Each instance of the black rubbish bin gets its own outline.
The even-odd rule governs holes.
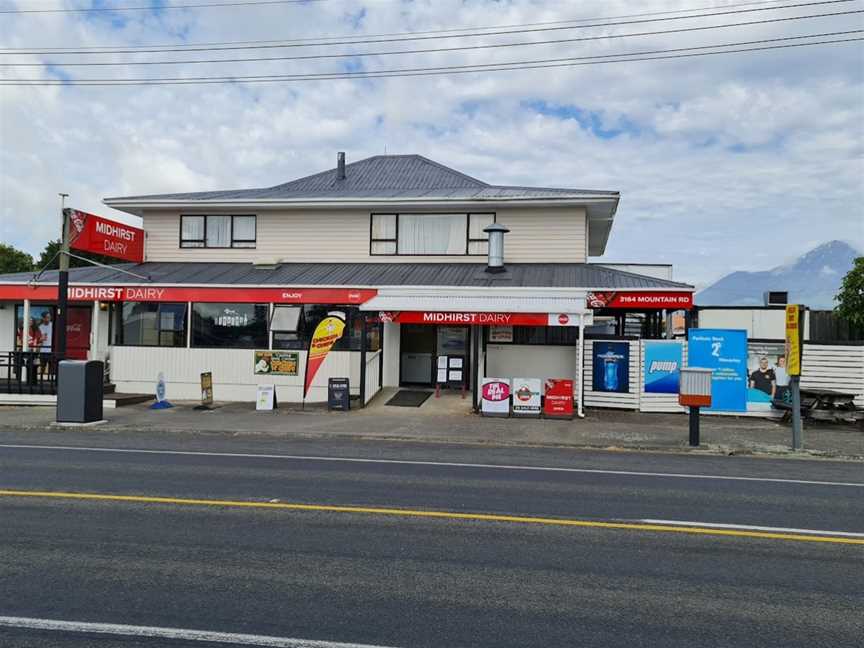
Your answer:
[[[350,410],[350,385],[349,380],[346,376],[345,378],[329,378],[328,383],[328,410],[345,411]]]
[[[57,384],[57,401],[56,422],[87,423],[103,420],[103,393],[104,367],[102,361],[81,361],[63,360],[58,363]]]

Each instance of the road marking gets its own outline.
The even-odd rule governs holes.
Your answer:
[[[580,468],[448,462],[319,456],[247,453],[235,453],[192,451],[63,446],[8,444],[0,444],[0,448],[18,449],[59,450],[114,453],[243,458],[327,462],[360,463],[491,469],[548,472],[598,474],[647,477],[760,482],[823,486],[864,488],[864,482],[840,482],[778,478],[654,472]]]
[[[393,508],[274,502],[265,502],[149,496],[42,491],[0,490],[0,497],[46,498],[156,504],[288,510],[314,512],[327,512],[406,517],[535,524],[542,525],[662,532],[770,539],[794,541],[860,545],[864,546],[864,539],[829,536],[742,530],[635,522],[586,520],[578,519],[536,517],[496,514],[469,513],[435,510],[420,510]]]
[[[826,535],[859,538],[864,538],[864,533],[807,529],[751,525],[734,524],[707,522],[673,520],[651,519],[641,519],[636,521],[642,523],[701,527],[763,531],[783,533]]]
[[[387,648],[383,646],[375,646],[366,644],[346,643],[246,634],[147,626],[101,623],[93,623],[33,618],[0,616],[0,626],[4,627],[67,632],[115,635],[120,636],[153,638],[267,647],[272,648]]]

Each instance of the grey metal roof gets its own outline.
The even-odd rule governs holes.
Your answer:
[[[346,178],[338,181],[335,168],[271,187],[264,188],[147,195],[105,198],[106,204],[140,201],[234,201],[283,200],[288,201],[338,199],[411,199],[430,198],[474,200],[515,199],[548,199],[591,196],[617,198],[619,192],[574,189],[495,185],[486,183],[420,155],[381,155],[346,164]]]
[[[283,263],[272,269],[256,267],[250,263],[149,262],[141,264],[120,264],[116,266],[150,278],[150,283],[205,286],[211,285],[266,286],[342,286],[349,287],[442,286],[572,288],[612,290],[631,289],[652,289],[693,290],[690,285],[608,268],[595,264],[565,263],[507,263],[505,272],[498,274],[486,273],[484,263]],[[70,282],[143,285],[147,283],[111,269],[96,266],[70,269]],[[0,274],[0,283],[27,283],[33,278],[32,273]],[[43,273],[40,283],[57,283],[57,271]]]

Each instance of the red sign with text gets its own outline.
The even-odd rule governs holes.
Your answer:
[[[336,304],[341,305],[360,304],[375,296],[378,291],[371,289],[272,288],[228,288],[84,285],[69,285],[67,298],[71,301],[91,301],[114,302],[132,301],[151,302],[202,302],[257,303]],[[52,301],[57,299],[57,286],[32,286],[21,285],[0,285],[0,300],[23,299]]]
[[[70,227],[70,247],[74,249],[121,259],[135,263],[142,263],[144,258],[144,230],[74,209],[69,209]]]
[[[569,379],[547,379],[545,382],[543,411],[545,416],[555,418],[573,418],[573,380]]]
[[[673,292],[659,291],[609,291],[605,292],[588,292],[586,301],[589,308],[598,309],[602,308],[639,310],[644,309],[683,309],[688,310],[693,307],[693,296],[691,292],[677,291]]]
[[[472,325],[507,326],[513,325],[522,326],[579,326],[580,314],[566,313],[505,313],[483,312],[438,312],[416,311],[403,311],[401,312],[379,312],[379,320],[387,322],[396,322],[402,324],[437,324],[449,326]]]

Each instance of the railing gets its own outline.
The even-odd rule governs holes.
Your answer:
[[[53,353],[30,351],[11,351],[0,354],[0,393],[19,394],[56,394],[58,355]]]

